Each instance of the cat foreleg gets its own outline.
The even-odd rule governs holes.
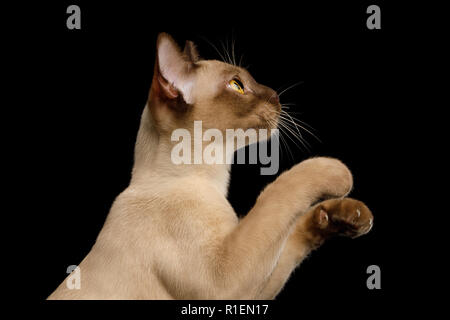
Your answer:
[[[365,204],[360,201],[349,198],[343,199],[332,199],[321,202],[308,211],[307,213],[299,218],[293,231],[290,236],[274,270],[269,280],[259,296],[258,299],[273,299],[281,290],[292,272],[312,250],[316,249],[327,239],[336,235],[342,235],[352,237],[356,237],[369,232],[373,224],[373,217],[370,211]]]
[[[312,204],[324,197],[343,197],[352,189],[352,175],[346,166],[336,159],[324,158],[312,158],[297,165],[282,174],[262,192],[251,211],[242,219],[234,230],[225,238],[219,259],[220,263],[216,270],[217,278],[217,294],[219,298],[250,299],[257,297],[269,279],[281,256],[289,236],[299,217],[308,211]]]

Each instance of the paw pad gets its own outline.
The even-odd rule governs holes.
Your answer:
[[[319,225],[322,229],[326,228],[329,229],[330,233],[343,235],[351,237],[357,237],[367,233],[373,228],[373,217],[370,211],[362,202],[349,198],[345,198],[343,199],[334,199],[323,202],[318,217]]]

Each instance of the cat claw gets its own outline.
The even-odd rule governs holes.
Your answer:
[[[321,227],[322,228],[326,228],[328,224],[329,220],[329,218],[327,212],[325,210],[321,209],[319,213],[319,224]]]

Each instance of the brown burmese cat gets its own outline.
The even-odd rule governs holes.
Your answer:
[[[217,128],[222,131],[228,128],[261,128],[274,129],[281,108],[275,91],[256,82],[246,70],[224,62],[200,60],[194,44],[188,41],[183,53],[168,34],[160,34],[157,41],[157,57],[148,102],[143,113],[135,150],[135,162],[129,187],[117,197],[93,248],[79,266],[81,273],[81,289],[68,289],[64,281],[48,299],[272,299],[279,293],[292,272],[311,250],[321,245],[327,238],[337,235],[356,237],[370,231],[373,219],[372,214],[362,202],[345,197],[352,188],[352,175],[348,168],[338,160],[329,158],[313,158],[302,162],[282,174],[261,193],[252,209],[242,220],[238,218],[226,198],[230,166],[226,164],[174,164],[171,160],[171,133],[178,128],[192,129],[194,120],[203,120],[203,128]],[[229,85],[232,80],[238,81],[238,88]],[[330,199],[316,204],[322,198]]]

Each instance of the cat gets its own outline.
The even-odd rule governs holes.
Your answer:
[[[259,195],[254,206],[245,217],[239,219],[226,198],[230,173],[230,164],[173,164],[170,154],[174,144],[170,135],[177,127],[192,130],[194,120],[202,120],[204,128],[216,128],[224,132],[227,128],[263,128],[274,130],[277,125],[281,108],[278,95],[274,90],[256,82],[246,69],[220,61],[201,59],[194,43],[187,41],[183,52],[169,34],[160,33],[157,40],[154,73],[147,103],[143,112],[136,142],[134,163],[130,185],[115,199],[104,225],[92,249],[80,264],[81,289],[69,289],[64,281],[47,299],[274,299],[281,290],[292,272],[311,251],[319,247],[326,239],[338,235],[356,237],[367,233],[373,225],[373,215],[364,203],[345,196],[351,191],[353,180],[350,170],[339,160],[325,157],[310,158],[284,172]]]

